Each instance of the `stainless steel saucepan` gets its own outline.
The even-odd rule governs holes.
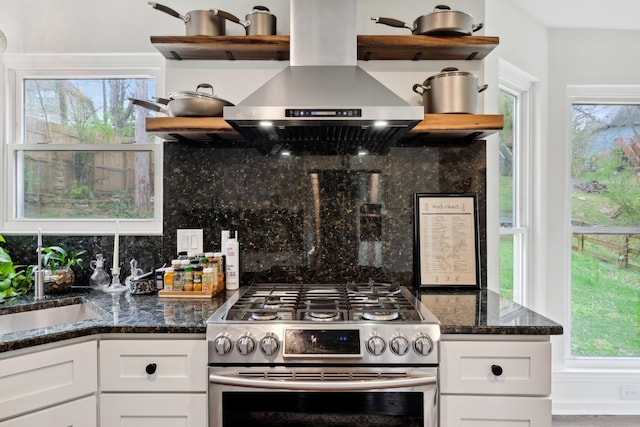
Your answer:
[[[215,15],[241,25],[245,28],[246,35],[276,35],[276,17],[271,13],[267,7],[263,6],[254,6],[253,11],[245,16],[244,22],[234,15],[218,9],[212,9],[211,12]]]
[[[184,21],[186,26],[186,35],[189,36],[200,35],[217,36],[221,36],[225,35],[226,25],[224,19],[215,15],[208,10],[193,10],[184,15],[179,13],[173,9],[158,3],[152,2],[147,3],[154,8]]]
[[[412,27],[403,21],[391,18],[379,17],[371,17],[371,19],[378,23],[394,27],[410,29],[413,35],[470,35],[484,27],[482,23],[475,25],[473,17],[469,14],[464,12],[451,10],[450,6],[442,5],[437,5],[431,13],[420,16],[414,21]]]
[[[136,99],[130,98],[133,104],[141,106],[149,110],[166,114],[172,117],[221,117],[223,114],[223,106],[234,106],[231,102],[220,98],[214,95],[213,85],[203,83],[198,85],[196,91],[171,92],[168,99],[162,98],[157,98],[157,103]],[[211,94],[200,91],[203,87],[211,90]]]
[[[461,71],[453,67],[443,68],[439,74],[429,77],[421,84],[413,84],[413,91],[423,97],[424,113],[459,113],[476,114],[478,109],[478,94],[487,89],[488,85],[478,86],[478,79],[474,74],[467,72]]]

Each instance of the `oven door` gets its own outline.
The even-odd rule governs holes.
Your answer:
[[[247,426],[266,427],[330,425],[335,426],[394,426],[437,427],[437,368],[361,368],[357,367],[321,368],[316,367],[274,368],[221,368],[209,367],[209,427]]]

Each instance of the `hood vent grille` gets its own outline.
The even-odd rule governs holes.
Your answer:
[[[405,127],[397,127],[365,128],[353,126],[335,125],[303,125],[299,126],[273,127],[268,128],[258,127],[245,127],[241,128],[243,136],[259,145],[264,144],[264,151],[274,155],[286,152],[293,154],[357,155],[362,154],[387,154],[393,144],[408,132],[409,128]]]

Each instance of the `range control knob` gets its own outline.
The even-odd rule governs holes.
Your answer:
[[[246,355],[253,353],[256,347],[256,343],[252,336],[248,334],[242,334],[237,341],[237,345],[238,349],[241,354]]]
[[[232,349],[233,345],[232,341],[227,334],[220,334],[215,338],[214,342],[214,346],[215,352],[219,355],[224,355],[230,353]]]
[[[407,353],[409,349],[409,342],[407,338],[402,335],[398,334],[391,339],[390,344],[390,348],[392,352],[398,355],[403,355]]]
[[[374,333],[367,341],[366,346],[368,351],[372,354],[376,356],[381,355],[385,351],[386,345],[385,340],[380,336]]]
[[[277,353],[279,349],[279,343],[278,339],[276,335],[272,333],[268,333],[261,339],[260,344],[260,348],[263,353],[268,356],[273,355]]]
[[[430,337],[424,333],[420,333],[415,339],[414,344],[414,350],[419,354],[424,356],[428,355],[432,352],[433,348],[433,343]]]

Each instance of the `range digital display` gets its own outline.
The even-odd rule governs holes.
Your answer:
[[[290,329],[285,329],[284,344],[284,356],[311,356],[315,355],[343,357],[350,357],[362,355],[360,340],[360,331],[357,329],[303,329],[294,328]]]

